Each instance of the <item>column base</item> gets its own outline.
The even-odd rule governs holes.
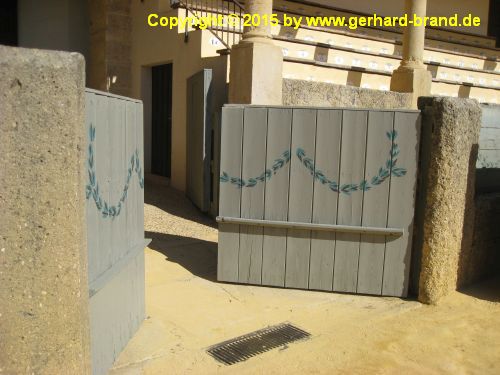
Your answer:
[[[391,80],[391,91],[406,93],[412,93],[412,108],[417,108],[417,101],[419,96],[429,96],[431,91],[432,77],[431,73],[424,68],[409,69],[407,68],[399,68],[394,71]]]
[[[283,60],[281,48],[271,43],[262,43],[257,41],[253,42],[247,40],[244,42],[232,47],[230,58],[229,103],[240,104],[251,104],[282,105],[282,80]]]

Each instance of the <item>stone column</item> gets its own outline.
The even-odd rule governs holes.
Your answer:
[[[422,124],[420,174],[416,208],[414,254],[412,267],[414,274],[419,275],[419,280],[413,280],[419,284],[418,297],[421,302],[434,304],[459,286],[459,277],[463,272],[464,263],[469,255],[472,244],[474,221],[475,176],[479,137],[481,125],[481,109],[476,100],[444,97],[420,97],[418,106],[422,111]]]
[[[391,81],[391,91],[413,93],[412,107],[417,109],[417,103],[418,97],[430,95],[432,79],[432,75],[426,68],[423,62],[423,58],[425,38],[425,28],[423,25],[423,20],[426,15],[426,6],[427,0],[405,0],[405,12],[408,17],[408,21],[413,21],[414,14],[422,19],[422,25],[416,26],[412,24],[408,24],[404,29],[403,42],[403,53],[402,60],[399,67],[393,73]]]
[[[84,163],[86,146],[84,57],[75,53],[23,49],[0,46],[0,287],[0,374],[90,374],[87,256],[85,201],[85,176]]]
[[[229,103],[250,104],[282,105],[282,78],[283,60],[281,48],[273,44],[271,36],[270,18],[273,11],[272,6],[272,0],[247,0],[246,5],[246,14],[252,14],[267,15],[267,25],[262,22],[258,25],[245,28],[243,37],[239,44],[233,46],[231,51],[230,64]]]

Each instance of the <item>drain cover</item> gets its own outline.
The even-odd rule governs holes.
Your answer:
[[[288,343],[296,341],[310,337],[310,334],[288,323],[284,323],[250,333],[221,343],[211,347],[206,351],[218,361],[228,365],[244,361],[252,357]]]

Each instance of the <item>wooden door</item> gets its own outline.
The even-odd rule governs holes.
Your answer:
[[[151,173],[169,178],[171,177],[171,158],[172,98],[173,64],[166,64],[164,65],[156,66],[152,68],[152,126]]]
[[[212,69],[204,69],[188,79],[187,90],[187,194],[189,198],[201,211],[206,212],[210,211],[211,168],[212,140],[212,108],[211,104],[212,86]]]

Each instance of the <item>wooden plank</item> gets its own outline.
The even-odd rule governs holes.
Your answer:
[[[210,167],[211,145],[211,109],[210,104],[211,98],[209,94],[211,89],[212,69],[205,69],[188,78],[188,89],[187,98],[188,102],[187,121],[187,194],[189,198],[201,211],[205,212],[209,210],[210,200]]]
[[[218,215],[219,211],[219,191],[220,181],[218,177],[220,174],[220,148],[221,128],[222,107],[220,108],[214,108],[213,111],[212,125],[213,127],[213,144],[211,166],[210,170],[212,183],[211,186],[211,195],[210,214],[214,217]]]
[[[478,160],[476,164],[476,168],[500,168],[500,150],[479,150],[478,156]]]
[[[384,112],[370,111],[368,117],[367,141],[365,175],[365,179],[371,184],[371,189],[364,192],[362,220],[362,226],[386,227],[387,223],[387,218],[391,165],[386,163],[392,161],[391,155],[392,141],[387,134],[391,134],[393,130],[394,112]],[[386,239],[382,236],[362,235],[360,246],[357,289],[357,293],[372,294],[381,294]],[[382,175],[379,168],[383,168]],[[388,176],[385,180],[383,176]]]
[[[340,174],[339,183],[341,192],[339,196],[337,218],[337,223],[344,225],[361,225],[363,192],[359,191],[347,192],[349,184],[359,184],[364,178],[365,154],[367,122],[367,112],[344,110],[343,115]],[[334,274],[333,290],[345,292],[356,292],[360,238],[360,234],[350,234],[338,233],[336,239]]]
[[[241,217],[251,219],[264,219],[264,193],[266,181],[258,181],[258,177],[265,177],[266,159],[267,113],[267,108],[253,108],[249,107],[244,110],[243,148],[242,167],[242,178],[249,186],[243,188],[241,194]],[[238,278],[241,283],[261,284],[263,236],[263,227],[241,225],[240,230],[239,267]]]
[[[223,108],[222,116],[221,131],[221,145],[220,168],[221,174],[226,173],[233,178],[241,178],[242,154],[243,120],[243,109],[236,107]],[[219,224],[218,249],[218,267],[217,276],[219,281],[238,282],[239,225],[232,224],[223,224]],[[241,189],[229,181],[220,183],[220,192],[219,211],[220,215],[239,217],[240,213]]]
[[[330,183],[339,181],[340,155],[340,146],[342,126],[342,110],[319,110],[317,116],[316,149],[315,163],[317,172],[321,171],[326,178],[322,180],[314,179],[313,223],[324,224],[336,224],[337,214],[338,192],[331,189]],[[309,289],[332,290],[335,244],[336,233],[332,232],[312,231],[309,285]]]
[[[144,296],[144,252],[141,251],[112,279],[106,285],[90,298],[89,305],[89,318],[92,365],[92,374],[106,374],[109,370],[120,353],[138,329],[145,317],[144,307],[145,303]]]
[[[500,128],[492,128],[482,127],[480,131],[479,146],[480,150],[500,150]]]
[[[135,127],[136,133],[136,147],[138,152],[140,173],[136,173],[134,182],[136,186],[138,194],[135,200],[137,206],[136,210],[137,214],[137,239],[140,244],[144,238],[144,183],[142,180],[142,188],[140,179],[144,179],[144,146],[143,123],[143,107],[142,103],[135,103],[136,111],[136,123]]]
[[[126,102],[126,116],[125,120],[126,136],[126,143],[125,150],[127,167],[126,174],[131,167],[131,177],[126,197],[124,201],[123,207],[125,210],[127,220],[127,236],[129,247],[132,247],[141,242],[143,238],[139,238],[137,231],[138,223],[138,214],[136,202],[138,198],[138,187],[136,175],[132,164],[137,146],[137,141],[136,126],[137,122],[136,117],[136,103],[132,102]]]
[[[106,152],[110,160],[109,205],[117,207],[123,192],[124,182],[126,178],[125,133],[124,129],[125,117],[125,101],[114,98],[108,98],[109,117],[109,127],[110,147]],[[111,228],[111,242],[112,262],[113,264],[128,251],[125,234],[126,226],[126,219],[121,212],[114,217],[103,219],[110,222]]]
[[[482,126],[485,127],[496,128],[500,128],[500,106],[494,106],[482,105]]]
[[[309,158],[315,156],[316,110],[312,109],[294,109],[292,123],[292,137],[291,148],[293,156],[291,160],[290,170],[289,205],[289,214],[288,218],[290,221],[305,222],[311,222],[312,218],[313,184],[313,176],[303,163],[306,160],[304,155],[303,161],[300,161],[296,154],[298,149],[302,149]],[[286,267],[285,286],[296,288],[308,288],[309,279],[310,241],[311,232],[307,230],[289,229],[287,236],[287,246]]]
[[[87,242],[89,275],[89,282],[95,279],[99,276],[96,272],[97,260],[98,262],[100,251],[99,230],[100,214],[96,206],[96,204],[92,194],[86,199]],[[97,99],[95,94],[91,93],[86,93],[86,122],[88,149],[87,150],[86,175],[87,183],[91,182],[88,173],[93,169],[89,163],[89,157],[90,147],[92,150],[92,165],[96,164],[98,151],[96,149],[96,145],[95,140],[91,142],[90,130],[91,126],[95,128],[97,120]]]
[[[290,154],[292,110],[283,108],[269,108],[268,123],[266,168],[274,171],[269,183],[265,184],[265,209],[264,216],[265,220],[288,221],[288,206]],[[274,286],[285,286],[286,239],[287,230],[283,228],[270,228],[264,227],[262,271],[262,284]]]
[[[413,113],[395,112],[394,129],[397,133],[396,143],[398,144],[400,152],[397,158],[397,166],[406,169],[405,177],[391,177],[387,226],[397,225],[405,229],[404,235],[398,239],[387,240],[385,254],[382,295],[399,296],[403,297],[407,296],[408,289],[414,214],[416,185],[420,131],[420,114]]]
[[[96,166],[96,180],[99,185],[99,194],[103,202],[110,203],[110,189],[111,167],[109,152],[111,145],[109,133],[109,98],[101,95],[96,95],[96,131],[95,140],[96,158],[95,162]],[[99,254],[89,254],[89,279],[93,280],[113,265],[112,250],[111,228],[112,224],[110,219],[104,218],[101,213],[98,221],[99,229]]]

